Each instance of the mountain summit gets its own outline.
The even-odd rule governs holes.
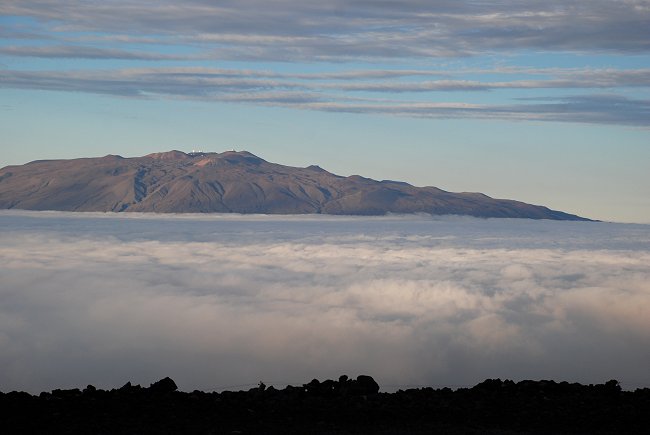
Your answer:
[[[450,193],[434,187],[416,187],[403,182],[374,180],[356,175],[344,177],[333,174],[315,165],[298,168],[268,162],[247,151],[214,153],[170,151],[129,158],[113,155],[96,158],[36,161],[20,166],[10,166],[0,169],[0,208],[38,210],[190,213],[195,212],[219,212],[281,214],[313,214],[380,215],[388,213],[418,213],[467,215],[479,217],[499,217],[568,220],[587,220],[577,216],[513,200],[494,199],[479,193]]]

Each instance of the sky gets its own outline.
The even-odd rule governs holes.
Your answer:
[[[437,1],[425,0],[290,0],[160,1],[2,0],[0,12],[0,167],[40,159],[90,157],[116,153],[127,157],[174,149],[212,151],[247,150],[269,161],[296,166],[317,164],[339,175],[360,174],[371,178],[402,180],[419,186],[432,185],[451,191],[480,191],[494,197],[516,199],[596,219],[624,222],[650,222],[650,0]]]
[[[145,386],[169,375],[183,391],[248,389],[260,382],[278,387],[362,374],[374,376],[384,392],[412,386],[472,386],[488,378],[564,380],[589,384],[618,379],[626,390],[650,386],[647,364],[650,357],[650,226],[633,224],[412,216],[371,217],[226,215],[174,215],[1,211],[0,219],[0,390],[47,391],[57,388],[117,388],[129,381]]]

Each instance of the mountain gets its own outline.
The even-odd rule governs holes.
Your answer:
[[[278,214],[308,214],[312,213],[362,215],[380,215],[388,213],[418,213],[467,215],[479,217],[499,217],[568,220],[588,220],[577,216],[513,200],[494,199],[480,193],[452,193],[433,187],[417,187],[398,181],[378,181],[356,175],[344,177],[333,174],[317,166],[298,168],[268,162],[248,152],[190,153],[171,151],[130,158],[113,155],[97,158],[35,161],[21,166],[10,166],[0,169],[0,208],[38,210],[189,213],[194,212],[222,212]]]

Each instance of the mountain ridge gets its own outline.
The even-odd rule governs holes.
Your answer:
[[[171,150],[138,157],[107,156],[64,160],[38,160],[22,165],[8,166],[0,170],[0,208],[36,210],[186,213],[201,212],[284,214],[313,214],[381,215],[388,213],[428,213],[434,215],[453,214],[480,217],[499,217],[568,220],[590,220],[585,218],[540,206],[507,199],[495,199],[478,192],[452,193],[433,186],[417,187],[401,181],[385,180],[378,181],[358,175],[344,176],[336,175],[316,165],[299,168],[269,162],[247,151],[203,152],[186,152]]]

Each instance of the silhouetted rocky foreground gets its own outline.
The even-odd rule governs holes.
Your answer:
[[[179,392],[173,380],[166,378],[145,388],[128,383],[121,388],[105,391],[89,386],[84,389],[56,390],[35,396],[22,392],[0,393],[0,432],[7,434],[39,433],[100,434],[280,434],[288,433],[343,434],[377,433],[382,434],[414,434],[437,433],[460,434],[533,434],[542,433],[571,434],[650,433],[650,388],[622,391],[617,381],[588,386],[552,381],[513,381],[487,380],[473,387],[455,390],[426,388],[402,390],[394,393],[380,393],[378,384],[370,376],[359,376],[355,381],[343,376],[337,381],[314,381],[299,387],[289,386],[281,390],[262,385],[247,391],[212,393],[197,391],[189,393]]]

